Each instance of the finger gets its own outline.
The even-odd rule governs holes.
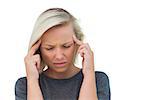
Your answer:
[[[41,59],[39,54],[35,55],[38,56],[36,58],[36,62],[37,66],[36,66],[39,73],[41,73],[43,70],[41,66]]]
[[[79,47],[77,52],[78,52],[82,49],[84,48],[87,49],[85,45],[84,44]]]
[[[84,57],[84,52],[80,51],[79,53],[81,57]]]
[[[41,38],[39,41],[32,46],[28,54],[30,55],[34,55],[34,54],[38,49],[39,48],[41,43]]]
[[[87,50],[89,49],[85,47],[87,46],[81,46],[83,47],[80,46],[77,52],[77,53],[81,55],[85,54],[84,55],[88,56],[87,55],[93,56],[93,52],[89,50]],[[81,48],[80,49],[80,47],[81,47]],[[82,54],[81,54],[81,53],[82,53]]]
[[[88,43],[83,43],[83,45],[81,45],[78,49],[78,51],[83,48],[86,48],[88,52],[92,52],[92,51]]]
[[[40,64],[41,66],[40,62],[40,59],[41,58],[37,59],[37,68],[39,72],[41,67]]]
[[[41,61],[40,56],[41,55],[37,54],[33,56],[32,56],[36,65],[37,70],[39,71],[40,69],[40,59]]]
[[[74,42],[78,44],[78,45],[82,45],[83,43],[83,42],[76,38],[76,37],[73,33],[73,38]]]
[[[86,49],[84,48],[81,49],[77,52],[79,53],[81,57],[85,57],[84,56],[86,52]]]
[[[90,51],[92,51],[88,43],[85,43],[85,47]]]

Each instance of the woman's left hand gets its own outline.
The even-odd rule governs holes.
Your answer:
[[[82,67],[83,69],[82,70],[84,75],[87,76],[89,74],[94,72],[94,56],[93,52],[90,47],[88,43],[84,43],[81,41],[77,39],[75,35],[73,35],[73,39],[76,44],[80,46],[79,47],[77,53],[79,53],[83,59],[82,60]]]

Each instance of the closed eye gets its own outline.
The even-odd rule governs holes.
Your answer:
[[[46,48],[46,50],[52,50],[54,48]]]
[[[65,45],[62,47],[67,48],[71,47],[71,45],[65,46]]]

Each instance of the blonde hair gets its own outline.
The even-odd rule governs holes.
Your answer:
[[[45,11],[42,13],[41,14],[36,21],[35,25],[34,26],[32,34],[30,40],[28,48],[28,52],[30,50],[32,46],[36,43],[47,30],[53,27],[57,27],[56,26],[65,24],[71,22],[73,25],[74,31],[77,38],[82,41],[83,40],[83,36],[84,36],[78,23],[77,24],[77,19],[67,11],[61,8],[52,8],[50,9],[49,9]],[[44,68],[44,63],[42,65]],[[41,62],[43,62],[42,60]]]

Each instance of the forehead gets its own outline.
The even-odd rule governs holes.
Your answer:
[[[57,43],[67,42],[72,40],[72,36],[74,33],[73,25],[70,23],[68,23],[66,24],[54,27],[46,31],[41,38],[42,42]]]

